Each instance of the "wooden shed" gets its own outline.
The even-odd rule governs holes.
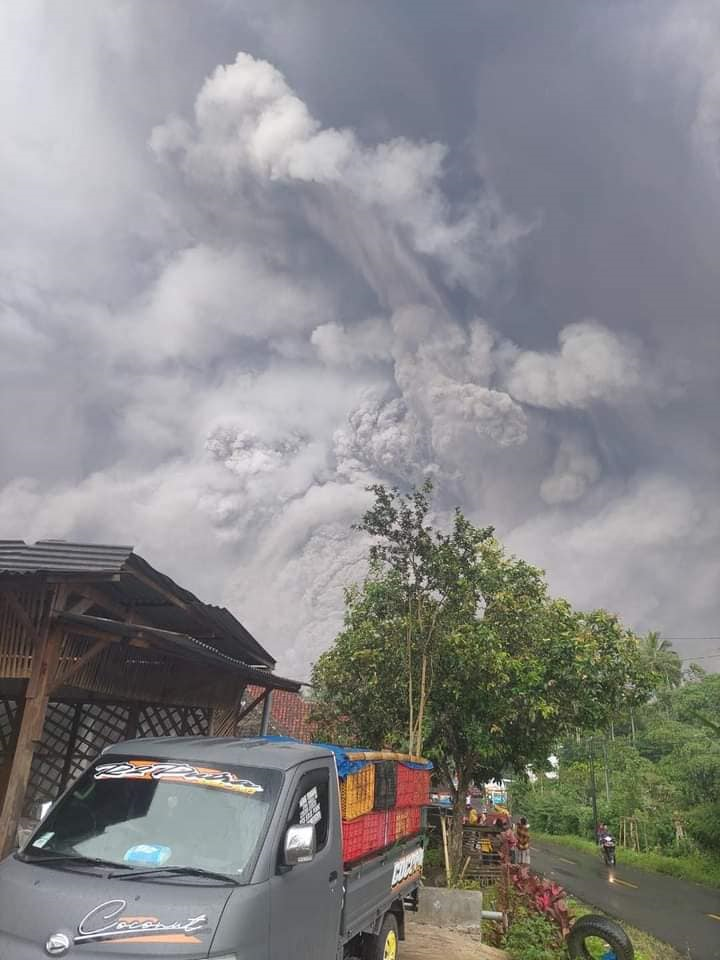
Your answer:
[[[205,603],[148,564],[129,547],[46,541],[28,545],[21,541],[0,541],[0,855],[13,848],[22,818],[36,819],[38,806],[53,800],[99,751],[112,742],[137,736],[196,735],[234,735],[243,717],[263,705],[259,727],[267,727],[272,690],[298,692],[300,683],[274,675],[275,661],[228,610]],[[254,691],[250,704],[244,694],[250,686]]]

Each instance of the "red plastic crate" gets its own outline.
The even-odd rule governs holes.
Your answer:
[[[427,806],[430,801],[430,771],[410,769],[400,763],[397,772],[397,797],[396,804],[397,808],[418,807]]]
[[[388,815],[384,812],[366,814],[350,822],[343,822],[342,826],[343,838],[343,859],[346,864],[356,861],[369,854],[380,850],[387,846],[387,827]]]

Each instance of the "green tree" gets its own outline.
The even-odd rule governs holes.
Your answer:
[[[408,711],[408,749],[411,754],[422,754],[428,700],[433,682],[435,652],[443,637],[459,623],[473,618],[480,596],[475,557],[480,544],[492,536],[492,528],[477,529],[457,510],[450,534],[432,529],[428,522],[433,486],[429,479],[422,487],[405,496],[381,485],[370,487],[375,496],[375,503],[366,513],[356,528],[371,535],[370,562],[376,574],[375,581],[386,580],[386,600],[392,595],[395,604],[384,612],[384,624],[389,619],[402,630]]]
[[[430,486],[404,499],[395,492],[375,487],[376,503],[360,527],[376,537],[367,582],[347,594],[346,623],[333,648],[319,659],[312,676],[322,729],[346,734],[352,741],[374,747],[423,745],[454,790],[453,864],[460,867],[464,798],[471,783],[492,780],[513,769],[522,777],[527,765],[544,766],[555,742],[565,731],[602,726],[627,700],[648,692],[639,667],[638,639],[605,611],[577,614],[566,601],[550,598],[542,570],[507,554],[488,528],[477,529],[457,510],[449,535],[428,527]]]

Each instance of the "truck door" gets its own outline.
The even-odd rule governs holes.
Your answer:
[[[270,924],[271,960],[335,960],[338,943],[343,892],[343,881],[339,813],[331,808],[331,770],[328,766],[301,773],[293,794],[285,826],[312,823],[316,830],[317,854],[312,862],[298,865],[285,873],[281,867],[284,830],[278,855],[278,868],[271,882],[271,920]]]

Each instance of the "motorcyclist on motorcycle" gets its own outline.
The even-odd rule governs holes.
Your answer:
[[[615,864],[615,842],[605,823],[600,823],[597,828],[596,835],[599,850],[606,864],[612,868]]]

